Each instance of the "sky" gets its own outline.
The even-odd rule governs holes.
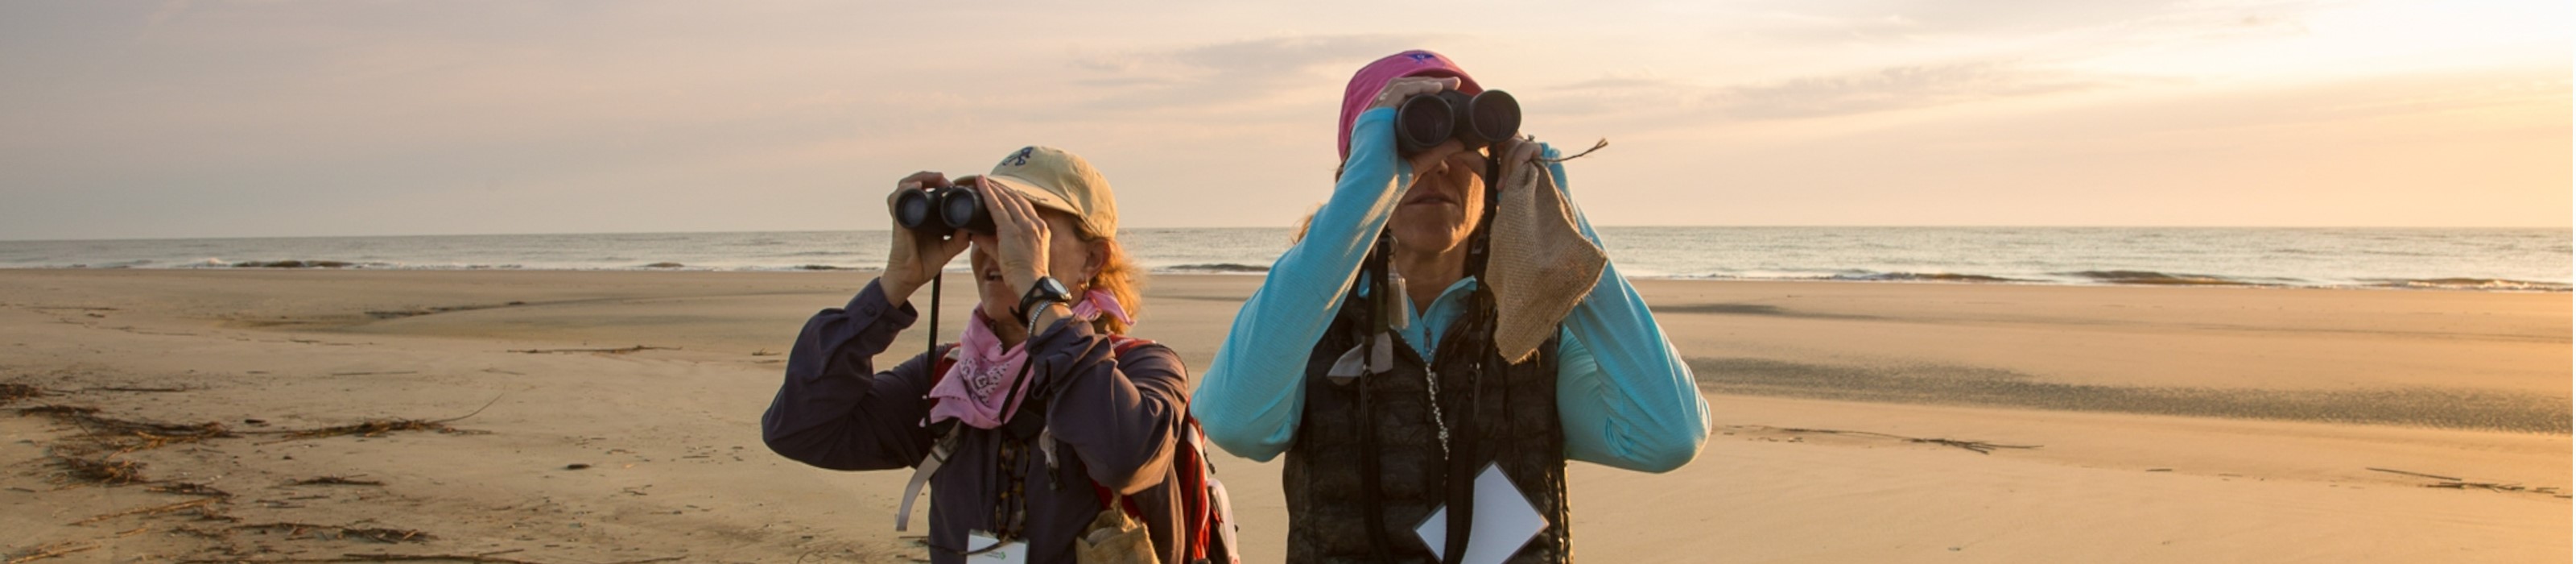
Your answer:
[[[1611,146],[1570,165],[1570,192],[1595,225],[2350,226],[2568,227],[2571,205],[2571,57],[2576,57],[2576,5],[2560,0],[2153,1],[2149,0],[1534,2],[1029,3],[1009,2],[0,1],[0,239],[48,239],[885,229],[884,195],[914,170],[974,175],[1023,145],[1056,145],[1088,158],[1115,186],[1124,227],[1286,227],[1328,196],[1337,159],[1333,131],[1348,74],[1372,59],[1408,48],[1432,48],[1524,103],[1526,132],[1562,147]]]

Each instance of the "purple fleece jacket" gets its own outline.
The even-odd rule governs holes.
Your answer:
[[[1029,342],[1033,383],[1057,383],[1046,413],[1048,427],[1061,445],[1053,477],[1034,448],[1024,458],[1029,562],[1072,562],[1073,536],[1102,509],[1093,483],[1131,495],[1143,510],[1164,562],[1181,562],[1182,539],[1171,521],[1181,512],[1177,478],[1168,469],[1187,414],[1186,403],[1193,384],[1178,357],[1166,347],[1146,344],[1114,359],[1111,340],[1085,323],[1057,322]],[[928,356],[918,354],[886,371],[875,370],[872,363],[918,315],[912,305],[891,306],[873,281],[843,309],[826,309],[809,318],[789,356],[783,385],[763,418],[764,443],[782,456],[819,467],[838,470],[889,470],[913,467],[926,458],[934,439],[923,425],[930,404],[925,398],[933,382]],[[958,564],[969,531],[991,531],[995,502],[1006,478],[997,460],[1003,432],[961,426],[958,449],[932,479],[928,518],[932,562]]]

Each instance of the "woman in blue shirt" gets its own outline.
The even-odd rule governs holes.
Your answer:
[[[1239,456],[1266,461],[1286,452],[1290,562],[1405,560],[1563,562],[1570,550],[1563,472],[1567,458],[1652,473],[1673,470],[1695,457],[1708,432],[1707,410],[1689,371],[1631,285],[1609,266],[1558,324],[1556,336],[1526,359],[1509,359],[1493,351],[1494,299],[1478,278],[1477,231],[1486,218],[1488,159],[1503,159],[1507,172],[1540,161],[1559,188],[1567,182],[1556,152],[1530,140],[1510,140],[1479,151],[1452,140],[1405,157],[1396,150],[1393,109],[1412,96],[1483,90],[1462,69],[1436,53],[1409,50],[1361,68],[1346,89],[1341,121],[1343,165],[1330,198],[1244,306],[1197,392],[1192,409],[1213,441]],[[1368,348],[1380,333],[1395,337],[1392,368]],[[1503,541],[1505,553],[1470,547],[1470,536]],[[1355,360],[1373,368],[1354,378],[1332,366]],[[1581,236],[1597,246],[1597,234],[1574,213]]]

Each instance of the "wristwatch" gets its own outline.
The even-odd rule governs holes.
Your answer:
[[[1059,281],[1049,276],[1043,276],[1036,279],[1027,295],[1022,298],[1013,312],[1024,323],[1031,321],[1032,307],[1044,303],[1053,303],[1070,304],[1075,300],[1068,288]]]

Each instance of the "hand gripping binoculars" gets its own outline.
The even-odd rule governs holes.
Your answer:
[[[1415,96],[1397,107],[1396,130],[1399,152],[1407,155],[1419,153],[1454,137],[1471,149],[1490,145],[1516,137],[1521,120],[1520,108],[1515,98],[1504,91],[1488,90],[1472,96],[1455,90],[1445,90],[1433,95]]]
[[[960,185],[903,192],[896,197],[892,211],[898,226],[932,237],[946,237],[960,230],[974,233],[989,234],[994,231],[993,219],[974,188]]]

